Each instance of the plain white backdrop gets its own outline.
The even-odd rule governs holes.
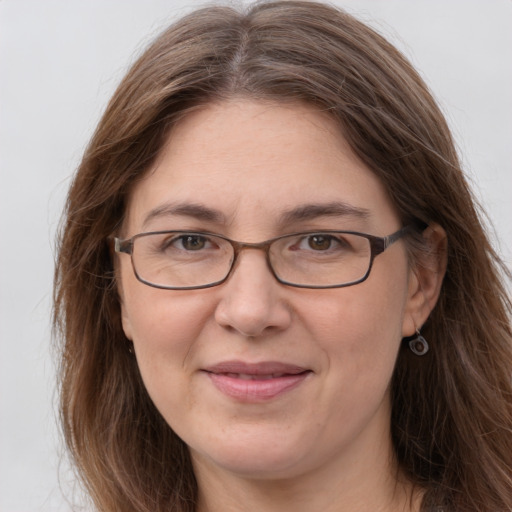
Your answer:
[[[69,183],[83,150],[111,94],[130,63],[162,28],[175,18],[204,3],[193,0],[0,0],[0,512],[70,511],[72,507],[63,495],[72,496],[74,478],[66,466],[56,424],[55,369],[51,354],[50,317],[55,233]],[[473,190],[486,207],[499,239],[494,242],[510,268],[512,260],[512,43],[512,0],[340,0],[334,1],[385,34],[409,57],[427,81],[443,109],[454,132]]]

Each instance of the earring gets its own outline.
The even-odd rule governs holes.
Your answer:
[[[420,333],[419,329],[416,329],[416,337],[409,341],[409,347],[412,352],[418,356],[422,356],[426,354],[429,350],[429,344],[425,339]]]

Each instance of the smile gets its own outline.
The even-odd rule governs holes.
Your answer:
[[[265,375],[261,375],[241,374],[232,373],[228,374],[224,374],[229,377],[236,378],[244,380],[267,380],[282,377],[287,375],[285,374],[277,374]]]
[[[226,396],[241,402],[256,403],[273,399],[299,386],[312,372],[301,367],[282,363],[270,362],[251,364],[235,361],[231,362],[224,362],[204,370],[217,390]]]

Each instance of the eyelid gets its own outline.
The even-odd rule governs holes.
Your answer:
[[[365,222],[357,221],[351,222],[347,219],[342,219],[341,221],[338,219],[321,219],[309,222],[293,223],[286,226],[286,230],[283,234],[286,234],[287,230],[290,233],[327,233],[336,231],[349,232],[359,232],[364,233],[373,231],[372,227]]]

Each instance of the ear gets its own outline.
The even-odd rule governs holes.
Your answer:
[[[121,316],[121,321],[123,330],[125,335],[128,340],[133,341],[131,320],[125,305],[123,288],[121,282],[119,268],[116,273],[117,290],[119,301]]]
[[[119,255],[113,252],[113,244],[111,244],[111,256],[114,268],[115,281],[119,303],[121,316],[121,321],[123,330],[125,335],[128,340],[133,341],[131,321],[125,305],[124,293],[121,276],[121,267],[119,259]]]
[[[411,266],[409,274],[408,295],[403,318],[402,333],[403,337],[411,336],[426,322],[438,299],[446,270],[447,258],[447,240],[446,233],[442,227],[437,224],[430,224],[423,233],[424,243],[424,250],[419,253],[417,260]]]
[[[125,335],[128,340],[133,341],[132,332],[132,328],[130,319],[125,306],[124,305],[122,301],[120,302],[121,312],[121,318],[123,330]]]

